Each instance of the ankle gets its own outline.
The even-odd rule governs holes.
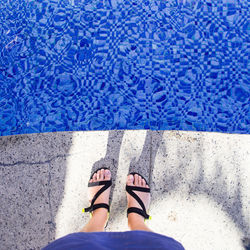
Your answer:
[[[87,223],[81,231],[82,232],[99,232],[104,231],[104,228],[107,222],[108,218],[108,213],[107,209],[103,208],[98,208],[92,212],[92,216],[88,223]]]
[[[92,218],[90,219],[94,220],[99,221],[100,225],[105,225],[107,223],[108,219],[108,210],[104,208],[99,208],[95,210],[92,213]]]
[[[146,225],[144,221],[144,217],[141,216],[141,215],[133,213],[130,213],[128,216],[128,226],[130,230],[135,230],[146,231],[153,232],[153,231],[149,229],[147,225]]]
[[[142,225],[146,224],[144,222],[144,217],[138,214],[134,213],[129,213],[128,216],[128,225],[130,228],[135,226],[136,225]]]
[[[105,222],[108,218],[108,210],[104,208],[99,208],[95,210],[92,212],[92,218],[95,217],[93,218],[98,218],[100,220],[104,220]]]

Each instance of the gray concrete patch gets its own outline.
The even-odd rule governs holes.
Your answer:
[[[0,148],[0,162],[3,164],[12,165],[10,164],[29,163],[36,162],[41,163],[45,163],[53,159],[53,158],[62,156],[67,154],[69,150],[72,143],[72,132],[62,132],[60,133],[55,133],[33,134],[26,135],[8,136],[0,137],[1,141]]]
[[[50,203],[48,194],[50,189],[48,181],[49,175],[49,168],[48,164],[36,164],[28,165],[21,164],[14,166],[1,166],[0,169],[1,176],[0,183],[1,188],[0,192],[1,200],[1,211],[0,215],[1,227],[1,249],[29,249],[35,246],[39,248],[52,239],[51,224]]]
[[[107,231],[129,230],[126,223],[126,195],[125,191],[126,175],[133,171],[141,173],[150,184],[152,192],[152,200],[149,214],[154,218],[147,224],[156,232],[161,233],[177,239],[188,249],[244,249],[241,240],[245,238],[250,238],[249,224],[249,197],[250,136],[246,135],[177,131],[135,131],[112,131],[64,132],[0,137],[0,227],[1,249],[39,249],[54,239],[69,233],[77,231],[88,221],[89,215],[81,213],[81,209],[88,206],[87,193],[87,183],[91,174],[98,168],[106,166],[111,168],[113,183],[111,194],[111,211]]]
[[[66,158],[72,142],[72,133],[48,133],[44,134],[36,134],[28,135],[8,136],[0,138],[0,227],[1,249],[40,249],[50,241],[54,239],[56,226],[55,221],[56,213],[62,199],[64,188],[64,183],[66,168]]]

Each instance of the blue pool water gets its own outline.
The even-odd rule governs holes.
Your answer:
[[[249,4],[247,0],[156,0],[35,0],[0,0],[0,135],[6,135],[55,131],[132,129],[212,131],[243,134],[250,132],[249,89]]]

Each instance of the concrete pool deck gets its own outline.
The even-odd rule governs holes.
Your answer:
[[[150,182],[152,198],[149,214],[153,217],[147,223],[153,231],[172,237],[181,242],[186,249],[201,250],[211,249],[222,250],[231,250],[243,249],[250,237],[249,225],[250,221],[249,203],[250,199],[250,135],[228,134],[206,132],[126,130],[117,131],[61,132],[0,137],[0,227],[1,249],[39,249],[54,239],[69,233],[77,231],[87,222],[89,215],[81,213],[82,208],[88,206],[87,191],[87,183],[92,172],[101,166],[109,166],[112,172],[113,184],[111,194],[111,211],[107,231],[123,231],[128,230],[126,222],[126,200],[125,187],[126,175],[131,171],[138,171]]]

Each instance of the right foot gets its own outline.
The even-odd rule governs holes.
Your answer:
[[[142,177],[137,174],[133,175],[132,176],[131,174],[127,176],[127,180],[126,184],[129,186],[133,186],[149,188],[149,187],[146,183],[146,182]],[[142,201],[143,202],[147,212],[150,202],[150,193],[148,192],[142,192],[133,190],[134,193],[139,196],[139,197]],[[137,208],[142,209],[142,208],[138,202],[127,192],[127,194],[128,208],[132,207],[136,207]],[[129,212],[128,217],[136,217],[144,220],[144,217],[138,214],[134,213],[130,213]]]
[[[111,174],[110,170],[106,169],[100,169],[93,175],[92,179],[90,179],[89,183],[111,180]],[[94,203],[95,204],[103,203],[108,204],[109,204],[109,198],[111,187],[110,187],[104,191],[104,192],[100,194]],[[88,190],[88,196],[90,204],[94,196],[103,186],[104,185],[99,185],[101,186],[97,186],[89,187]],[[93,215],[97,213],[102,210],[102,211],[106,213],[109,211],[105,208],[98,208],[92,212],[93,214]]]

